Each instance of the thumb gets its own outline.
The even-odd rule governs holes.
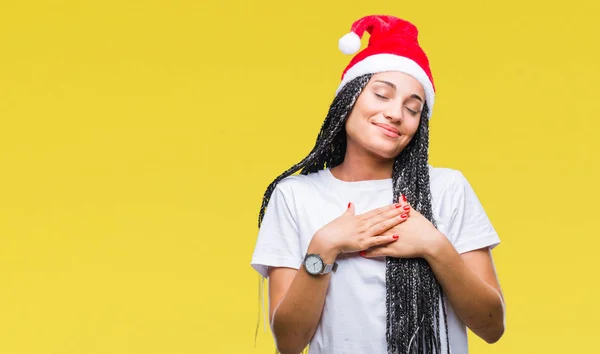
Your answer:
[[[344,214],[351,215],[355,215],[355,207],[354,203],[350,202],[349,204],[348,202],[348,207]]]
[[[403,206],[407,205],[408,203],[406,196],[404,194],[400,194],[398,198],[398,203],[399,203]]]

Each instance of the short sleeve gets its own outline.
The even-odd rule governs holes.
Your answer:
[[[456,171],[457,173],[452,189],[452,212],[449,238],[459,254],[486,247],[494,248],[501,242],[497,233],[469,182],[460,171]]]
[[[266,209],[258,235],[253,255],[252,254],[251,266],[264,277],[267,277],[267,267],[286,267],[299,269],[303,259],[301,252],[298,224],[295,215],[292,203],[293,199],[290,191],[285,192],[280,183],[276,187],[272,194]]]

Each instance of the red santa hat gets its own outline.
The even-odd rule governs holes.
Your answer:
[[[345,54],[354,54],[360,49],[362,36],[366,30],[370,35],[368,46],[363,50],[354,56],[342,74],[342,80],[335,95],[351,80],[364,74],[388,71],[398,71],[410,75],[420,82],[424,89],[426,102],[429,108],[429,119],[433,108],[435,97],[435,89],[427,57],[418,42],[418,30],[412,23],[392,16],[373,15],[364,17],[354,22],[351,28],[351,32],[339,39],[339,48]]]

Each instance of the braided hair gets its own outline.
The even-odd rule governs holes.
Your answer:
[[[440,302],[442,309],[446,338],[446,347],[449,353],[449,343],[446,308],[441,287],[427,262],[421,258],[404,259],[391,257],[386,257],[386,336],[388,353],[441,353],[440,322]],[[332,168],[342,163],[345,155],[346,147],[346,139],[345,122],[360,94],[374,74],[365,74],[349,82],[334,99],[312,150],[304,159],[281,174],[269,185],[264,195],[258,221],[260,227],[271,195],[278,182],[300,170],[300,174],[306,175],[327,168]],[[414,208],[436,226],[432,211],[428,162],[429,131],[428,106],[424,104],[418,129],[409,143],[395,159],[392,172],[393,190],[393,199],[396,203],[403,193]]]

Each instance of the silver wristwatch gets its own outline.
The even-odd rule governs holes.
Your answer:
[[[312,275],[322,275],[327,274],[333,271],[334,273],[337,269],[337,263],[335,262],[332,264],[325,264],[323,260],[319,254],[306,254],[303,264],[307,272]]]

